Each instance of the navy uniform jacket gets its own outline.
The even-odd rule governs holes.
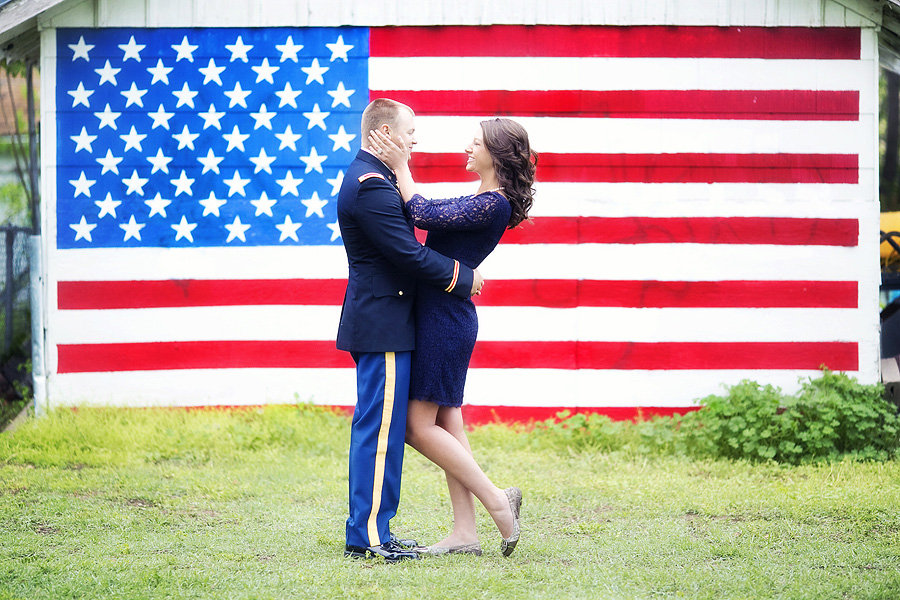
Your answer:
[[[412,223],[404,207],[401,196],[393,183],[394,175],[387,166],[370,153],[361,149],[345,175],[338,197],[338,218],[349,265],[349,276],[337,338],[337,349],[355,352],[413,351],[415,343],[414,305],[416,281],[433,285],[460,297],[469,298],[474,276],[472,269],[423,246],[415,239]]]

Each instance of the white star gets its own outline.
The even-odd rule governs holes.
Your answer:
[[[237,193],[242,196],[246,196],[244,188],[250,181],[250,179],[242,179],[236,169],[233,178],[223,180],[229,187],[228,197],[229,197]]]
[[[153,119],[153,123],[151,129],[154,129],[159,126],[169,130],[169,121],[174,115],[175,113],[165,112],[163,105],[161,104],[156,112],[152,112],[146,113]]]
[[[327,159],[327,155],[319,155],[314,145],[310,150],[310,154],[306,156],[300,156],[300,160],[305,163],[306,167],[305,173],[308,173],[314,170],[319,173],[323,173],[321,164]]]
[[[165,218],[167,217],[166,208],[173,202],[162,198],[160,193],[157,193],[153,199],[144,202],[150,209],[149,218],[157,214]]]
[[[348,134],[342,124],[337,133],[328,135],[329,138],[334,142],[333,151],[341,148],[349,152],[351,150],[349,142],[356,138],[356,134]]]
[[[250,228],[250,224],[243,224],[240,220],[239,216],[236,216],[232,224],[226,224],[225,227],[229,232],[226,242],[230,242],[234,239],[237,238],[246,243],[245,232]]]
[[[119,225],[125,233],[123,242],[133,237],[139,241],[141,241],[140,230],[144,228],[146,224],[136,222],[133,214],[131,216],[129,222],[124,224]]]
[[[141,60],[139,53],[147,46],[136,44],[134,36],[132,35],[128,44],[126,44],[117,46],[125,52],[123,59],[123,63],[130,58],[132,58],[140,62]]]
[[[168,165],[174,158],[163,155],[162,149],[159,147],[155,157],[147,157],[147,159],[153,166],[151,173],[152,174],[158,171],[162,171],[167,174],[169,174]]]
[[[95,184],[96,180],[88,180],[83,170],[77,180],[69,180],[69,183],[75,187],[74,198],[76,198],[82,194],[90,198],[90,188]]]
[[[122,182],[127,185],[126,195],[129,195],[133,193],[143,196],[143,187],[148,181],[148,179],[140,178],[134,169],[132,175],[127,179],[123,179]]]
[[[342,59],[344,63],[348,61],[348,51],[355,47],[354,46],[345,44],[341,35],[340,34],[336,42],[332,44],[325,44],[326,46],[332,53],[330,60],[331,63],[338,58]]]
[[[328,200],[320,199],[316,191],[314,191],[311,198],[306,200],[302,200],[301,202],[307,209],[305,217],[309,217],[313,214],[317,214],[320,218],[324,218],[322,208],[328,204]]]
[[[242,90],[240,82],[236,82],[235,87],[232,91],[225,91],[224,94],[230,98],[229,108],[239,105],[247,109],[246,98],[251,92]]]
[[[348,91],[344,86],[343,82],[341,81],[336,89],[325,93],[333,97],[333,101],[331,107],[333,108],[339,105],[343,105],[349,108],[351,107],[349,98],[356,91],[352,89]]]
[[[188,196],[192,196],[192,191],[191,187],[195,180],[187,177],[184,169],[183,168],[178,179],[173,179],[169,181],[176,186],[174,197],[176,197],[182,193],[186,193]]]
[[[303,116],[309,120],[308,129],[312,129],[314,126],[318,126],[323,130],[327,130],[325,123],[325,119],[330,115],[330,112],[322,112],[320,109],[318,104],[316,102],[312,112],[304,112]]]
[[[94,115],[100,119],[99,129],[108,126],[114,130],[117,130],[116,120],[122,114],[119,112],[112,112],[110,109],[110,105],[107,103],[103,112],[95,112]]]
[[[197,160],[204,166],[201,175],[206,173],[208,171],[212,171],[217,174],[221,174],[218,165],[224,160],[224,156],[222,157],[215,156],[214,151],[210,148],[206,157],[202,157],[198,156]]]
[[[299,197],[298,187],[303,181],[303,179],[295,179],[293,176],[291,171],[289,169],[284,179],[275,180],[282,187],[281,195],[284,196],[289,193],[292,195]]]
[[[71,224],[68,226],[76,232],[75,240],[84,239],[88,242],[92,242],[91,231],[98,225],[87,223],[85,217],[82,215],[80,222],[76,224]]]
[[[134,126],[131,126],[130,132],[127,134],[118,136],[126,143],[124,151],[127,151],[132,148],[142,151],[142,140],[148,136],[145,134],[138,134]]]
[[[303,92],[300,90],[294,91],[288,81],[283,90],[274,92],[280,99],[279,108],[286,105],[290,105],[295,108],[297,108],[296,97]]]
[[[287,126],[284,132],[280,134],[276,133],[274,134],[280,141],[279,151],[287,147],[288,147],[296,151],[296,141],[302,136],[299,134],[294,134],[290,125]]]
[[[277,113],[268,111],[265,104],[262,104],[259,112],[254,113],[250,113],[250,115],[255,121],[254,130],[263,127],[272,130],[271,119],[278,114]]]
[[[143,107],[142,97],[146,94],[148,90],[141,90],[137,88],[135,83],[133,81],[129,90],[120,92],[127,100],[125,107],[126,108],[132,104],[136,104],[141,107]]]
[[[210,59],[207,67],[202,67],[197,70],[204,75],[204,79],[203,83],[204,85],[212,81],[216,82],[219,86],[223,85],[220,75],[227,67],[218,67],[213,59]]]
[[[176,62],[184,58],[193,63],[193,58],[192,53],[200,46],[194,45],[190,45],[186,36],[185,35],[181,43],[177,45],[171,45],[172,49],[176,50],[177,53]]]
[[[102,175],[109,171],[111,171],[118,175],[119,174],[118,165],[124,159],[121,157],[117,157],[113,156],[111,151],[109,148],[105,157],[96,159],[103,167],[101,174]]]
[[[264,80],[274,84],[273,74],[281,68],[279,67],[269,65],[268,58],[264,58],[264,59],[260,66],[252,66],[251,69],[258,74],[255,83],[258,83]]]
[[[236,44],[224,46],[231,52],[231,56],[230,63],[240,58],[244,63],[248,62],[248,58],[247,54],[249,50],[253,48],[253,45],[245,45],[242,40],[241,36],[238,37],[235,43]]]
[[[186,124],[180,134],[175,134],[171,137],[179,142],[178,148],[179,150],[186,147],[194,151],[194,140],[199,137],[200,134],[192,134],[188,129]]]
[[[97,139],[98,136],[94,135],[88,135],[85,127],[82,127],[80,134],[74,136],[70,136],[71,139],[76,142],[76,147],[75,152],[85,149],[92,153],[92,142]]]
[[[235,148],[238,148],[241,152],[245,152],[244,141],[251,136],[248,134],[242,134],[239,130],[237,125],[235,125],[231,134],[223,134],[223,138],[228,142],[226,152],[230,151]]]
[[[292,36],[289,36],[284,44],[275,46],[278,51],[282,53],[280,62],[283,62],[289,59],[296,63],[298,60],[297,53],[305,46],[301,45],[296,45],[293,43]]]
[[[161,59],[158,59],[157,66],[148,68],[147,69],[153,76],[151,83],[152,85],[159,81],[169,85],[168,74],[174,69],[170,67],[165,67]]]
[[[301,227],[301,223],[293,223],[289,215],[286,215],[284,223],[275,225],[277,229],[281,232],[279,242],[283,242],[285,239],[290,238],[299,243],[299,240],[296,231]]]
[[[332,234],[330,240],[330,241],[334,241],[340,237],[341,237],[339,223],[340,222],[336,221],[325,226],[332,230]]]
[[[344,175],[343,171],[339,171],[336,177],[332,179],[326,179],[327,183],[332,186],[332,190],[331,195],[334,196],[338,194],[340,190],[343,181]]]
[[[210,192],[208,199],[199,201],[199,203],[205,208],[202,216],[206,216],[213,213],[216,217],[220,217],[219,208],[227,202],[226,200],[221,200],[216,198],[213,192]]]
[[[273,216],[271,208],[278,201],[269,199],[265,191],[263,191],[259,199],[250,201],[251,204],[257,208],[254,216],[258,216],[265,214],[271,217]]]
[[[309,67],[301,67],[301,70],[307,74],[307,79],[305,83],[307,85],[314,81],[324,85],[324,80],[322,75],[329,70],[329,67],[321,67],[317,58],[314,58]]]
[[[216,112],[213,104],[211,104],[207,112],[203,113],[203,112],[198,113],[204,120],[203,130],[211,126],[221,130],[220,120],[225,114],[225,112]]]
[[[248,159],[256,165],[254,172],[254,175],[262,170],[272,175],[272,171],[270,166],[276,157],[267,155],[263,146],[258,156],[254,157],[250,157]]]
[[[82,58],[89,62],[90,60],[88,55],[89,51],[95,47],[94,45],[89,45],[85,43],[84,36],[81,36],[77,44],[69,44],[68,47],[74,51],[73,62],[79,58]]]
[[[173,91],[172,94],[179,98],[175,108],[177,108],[185,104],[194,109],[194,105],[193,98],[198,95],[199,92],[192,91],[188,86],[186,81],[180,91]]]
[[[80,82],[77,89],[66,92],[73,97],[73,102],[72,107],[82,104],[87,107],[90,107],[88,99],[94,92],[94,90],[86,90],[81,82]]]
[[[169,225],[175,230],[176,234],[175,241],[185,238],[193,244],[193,240],[192,231],[197,227],[197,223],[188,223],[184,214],[181,219],[180,223]]]
[[[117,84],[116,76],[121,70],[121,68],[112,68],[109,60],[107,59],[103,68],[94,69],[100,76],[99,86],[106,82],[112,83],[115,87]]]
[[[120,201],[113,200],[110,193],[107,193],[106,198],[102,201],[96,201],[94,202],[100,210],[98,217],[102,219],[105,215],[109,215],[115,218],[116,216],[116,208],[123,203]]]

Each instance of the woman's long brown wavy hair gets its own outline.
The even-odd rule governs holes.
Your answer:
[[[499,184],[510,202],[512,210],[507,228],[513,228],[528,218],[528,213],[532,206],[534,191],[532,187],[538,156],[531,148],[526,130],[517,122],[503,118],[496,118],[480,122],[484,143],[492,158]]]

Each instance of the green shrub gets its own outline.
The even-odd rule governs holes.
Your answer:
[[[820,378],[806,380],[796,396],[784,395],[776,388],[746,381],[730,388],[725,396],[710,396],[701,401],[705,408],[683,417],[681,425],[689,447],[699,454],[756,461],[767,460],[793,464],[823,460],[834,460],[843,456],[881,460],[893,457],[897,451],[900,426],[896,407],[885,400],[882,385],[864,385],[844,374],[824,370]]]
[[[779,388],[746,380],[730,387],[724,396],[712,395],[701,400],[702,409],[680,416],[631,421],[614,421],[603,415],[562,412],[556,418],[538,424],[537,428],[555,446],[578,450],[621,451],[643,454],[687,454],[696,456],[796,464],[849,457],[864,460],[886,460],[894,457],[900,445],[900,418],[896,407],[884,399],[882,385],[864,385],[844,374],[824,370],[820,378],[805,380],[796,396],[785,395]]]

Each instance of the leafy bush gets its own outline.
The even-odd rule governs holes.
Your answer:
[[[885,400],[882,385],[864,385],[844,374],[824,370],[821,378],[802,381],[801,390],[794,396],[784,394],[776,387],[747,380],[729,388],[724,396],[713,395],[701,400],[702,409],[682,416],[658,417],[648,421],[613,421],[602,415],[560,413],[557,417],[539,424],[537,428],[552,438],[555,444],[569,448],[642,453],[687,454],[698,456],[756,461],[772,461],[793,464],[823,460],[834,460],[846,456],[864,460],[886,460],[895,456],[900,445],[900,419],[897,407]]]

